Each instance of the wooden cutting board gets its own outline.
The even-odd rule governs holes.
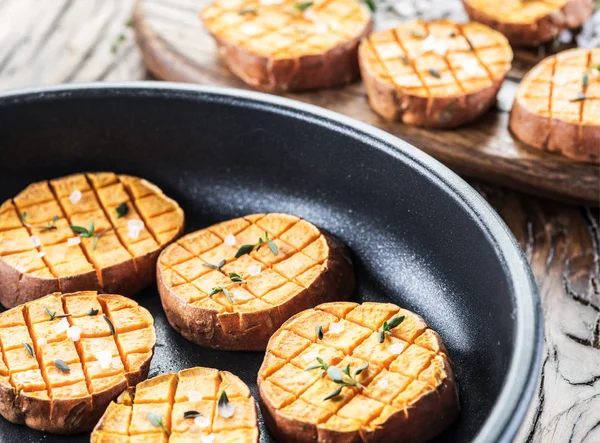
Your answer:
[[[600,205],[600,166],[575,162],[530,148],[515,139],[508,129],[509,114],[518,84],[524,73],[551,51],[549,46],[535,50],[516,50],[512,70],[500,91],[496,107],[473,123],[455,130],[431,130],[384,121],[371,110],[367,102],[365,89],[359,81],[344,88],[285,95],[287,97],[324,107],[371,124],[411,143],[444,163],[462,175],[481,179],[530,193],[568,201]],[[244,83],[231,74],[219,60],[215,45],[199,20],[199,12],[212,0],[138,0],[133,17],[134,30],[147,67],[154,76],[162,80],[198,83],[249,89]],[[389,3],[378,2],[378,10],[375,18],[377,30],[386,29],[413,18],[432,19],[444,16],[460,21],[467,20],[459,0],[450,0],[443,3],[445,8],[429,8],[424,11],[409,11]]]

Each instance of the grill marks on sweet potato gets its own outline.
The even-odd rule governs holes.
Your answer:
[[[373,34],[362,43],[359,50],[359,58],[370,102],[376,111],[386,118],[402,120],[406,123],[443,127],[455,126],[481,113],[492,103],[499,86],[511,67],[512,52],[505,38],[499,33],[477,23],[456,24],[447,20],[426,22],[420,20],[401,25],[393,29]],[[389,104],[382,103],[382,97],[377,93],[385,90],[392,94]],[[478,97],[478,103],[469,103],[469,97]],[[475,107],[479,112],[468,111],[467,107]],[[490,89],[491,94],[481,94]]]
[[[248,388],[239,378],[230,373],[213,369],[196,367],[184,370],[176,374],[165,374],[140,383],[135,389],[120,396],[117,401],[110,404],[91,436],[92,443],[104,443],[125,441],[130,437],[145,438],[149,440],[176,443],[204,441],[202,437],[209,441],[214,435],[214,441],[258,442],[258,431],[256,406]],[[233,417],[225,418],[218,413],[218,398],[224,390],[234,410]],[[156,426],[147,418],[150,412],[154,418],[159,418],[164,427]],[[200,414],[190,414],[191,418],[185,418],[184,413],[194,411]]]
[[[30,402],[30,409],[17,410],[22,401],[6,402],[0,412],[8,419],[18,417],[17,422],[25,423],[36,429],[43,429],[59,433],[71,433],[89,430],[94,423],[88,419],[96,417],[116,394],[145,378],[156,341],[152,316],[134,301],[118,295],[99,295],[95,292],[88,291],[70,294],[55,293],[0,314],[0,390],[4,402],[9,398],[27,398]],[[78,327],[81,331],[79,339],[74,342],[68,335],[66,330],[57,325],[65,321],[69,327]],[[49,404],[47,416],[33,416],[33,412],[43,407],[31,408],[31,402],[37,401]],[[79,416],[77,423],[72,422],[70,406],[74,403],[86,413]],[[109,352],[111,357],[110,364],[98,361],[98,352]],[[116,331],[113,336],[103,318],[105,314],[115,325]],[[60,315],[67,314],[71,316],[51,320],[45,308]],[[32,357],[20,343],[30,343],[33,350]],[[99,313],[94,316],[88,315],[91,307]]]
[[[525,143],[536,148],[558,153],[577,160],[596,162],[600,161],[600,72],[597,68],[600,64],[600,49],[572,49],[544,59],[528,72],[519,87],[511,115],[510,126],[514,134]]]
[[[101,288],[112,293],[117,284],[113,275],[105,282],[105,269],[121,264],[120,274],[135,278],[135,273],[144,278],[150,272],[146,257],[155,254],[182,231],[183,213],[176,203],[167,197],[155,186],[139,178],[109,173],[78,174],[54,180],[32,184],[12,200],[5,202],[0,208],[0,259],[19,272],[42,279],[56,279],[58,290],[70,289],[76,279],[82,280],[76,289]],[[74,225],[89,229],[90,222],[94,222],[94,231],[98,238],[78,238],[69,226]],[[129,235],[128,224],[129,220],[142,220],[145,226],[136,238]],[[119,217],[115,208],[126,202],[129,210],[125,216]],[[72,201],[73,191],[82,193],[80,199]],[[43,229],[52,222],[55,229]]]
[[[361,436],[355,441],[378,441],[384,435],[400,440],[409,436],[410,441],[423,441],[438,433],[454,419],[459,407],[453,372],[440,337],[417,315],[392,304],[335,302],[323,304],[292,317],[271,338],[258,378],[260,396],[265,407],[266,421],[280,440],[300,432],[305,440],[332,441],[351,432]],[[317,355],[327,364],[342,369],[349,363],[351,373],[368,363],[368,368],[357,376],[357,381],[365,387],[343,387],[341,394],[330,399],[324,400],[340,386],[332,381],[326,373],[322,378],[320,369],[304,370],[315,363]],[[401,315],[406,317],[380,344],[377,334],[384,322]],[[409,422],[414,415],[425,413],[429,428],[419,430],[414,434]],[[314,333],[317,325],[322,326],[324,332],[322,340]],[[435,396],[434,402],[423,409],[423,400]]]

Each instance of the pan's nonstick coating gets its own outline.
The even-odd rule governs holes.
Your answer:
[[[258,94],[201,87],[146,83],[119,87],[94,85],[59,88],[0,96],[0,199],[7,199],[31,182],[80,171],[111,170],[148,178],[180,203],[186,214],[186,233],[243,214],[271,211],[294,213],[333,233],[352,249],[358,287],[353,301],[390,301],[422,315],[442,336],[453,360],[460,388],[462,411],[459,418],[436,442],[509,441],[517,429],[534,390],[541,352],[541,323],[536,289],[525,261],[511,235],[498,217],[470,187],[440,164],[406,144],[358,122],[316,108]],[[263,353],[231,352],[204,349],[184,340],[167,324],[156,289],[151,287],[135,298],[155,316],[157,345],[150,376],[194,366],[206,366],[231,371],[248,384],[257,399],[256,378]],[[87,435],[67,437],[49,436],[0,420],[0,442],[89,442]],[[261,422],[262,442],[274,441]]]

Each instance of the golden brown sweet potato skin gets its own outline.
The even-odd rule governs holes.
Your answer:
[[[545,151],[556,153],[577,161],[596,163],[600,163],[600,68],[600,49],[572,49],[544,59],[528,72],[520,84],[510,117],[510,129],[516,137],[531,147]]]
[[[172,374],[160,375],[124,392],[115,402],[111,403],[93,431],[91,438],[91,443],[113,443],[131,440],[170,443],[193,443],[203,441],[257,443],[259,435],[256,406],[248,388],[239,378],[229,372],[208,368],[195,367]],[[225,392],[233,409],[233,415],[229,417],[222,416],[217,406],[221,392]],[[162,421],[164,428],[152,425],[148,418],[148,413],[155,413]],[[195,411],[201,414],[201,419],[198,423],[194,418],[183,418],[186,411]]]
[[[152,316],[134,301],[118,295],[99,295],[94,291],[67,294],[56,293],[0,313],[0,414],[13,423],[24,424],[33,429],[56,434],[72,434],[91,430],[110,402],[128,387],[146,379],[156,340]],[[100,362],[99,351],[109,351],[110,360]],[[68,371],[58,370],[57,359],[63,360],[68,366]],[[52,319],[44,308],[62,318]],[[70,336],[71,330],[79,328],[78,336]],[[98,310],[94,315],[87,315],[91,309]],[[31,347],[31,356],[23,343]],[[113,335],[108,322],[116,329]],[[66,322],[66,329],[61,327],[61,322]]]
[[[157,266],[158,286],[164,310],[172,327],[189,340],[203,346],[234,350],[264,350],[271,335],[288,318],[298,312],[326,301],[346,299],[354,292],[355,282],[349,251],[340,242],[308,222],[290,214],[256,214],[224,222],[185,236],[161,253]],[[274,255],[266,246],[235,259],[236,251],[244,244],[255,244],[265,231],[278,247],[278,254]],[[233,284],[229,277],[232,272],[241,274],[246,282],[241,285]],[[221,291],[211,296],[212,288],[227,285],[232,301]],[[227,261],[220,271],[208,268],[205,264],[218,264],[222,259]],[[260,271],[254,275],[248,271],[253,267]],[[228,238],[236,243],[227,245]]]
[[[184,215],[177,203],[165,196],[160,189],[145,180],[130,176],[110,173],[87,173],[31,184],[14,198],[0,205],[0,303],[7,307],[13,307],[55,291],[68,292],[93,289],[111,293],[134,294],[154,282],[157,256],[164,247],[183,232]],[[78,236],[69,226],[79,226],[89,230],[93,223],[95,236]],[[122,204],[126,205],[127,214],[121,214],[116,210]],[[129,229],[137,224],[142,226],[138,229]]]
[[[233,73],[253,88],[271,92],[299,91],[340,86],[357,79],[359,75],[357,52],[359,42],[371,32],[373,23],[368,12],[361,4],[348,0],[335,0],[326,4],[313,4],[303,11],[296,9],[295,3],[286,1],[272,5],[224,2],[216,1],[202,12],[202,18],[208,30],[217,43],[221,59]],[[277,22],[277,30],[271,26]]]
[[[561,4],[552,4],[541,1],[513,2],[498,2],[491,0],[463,0],[464,7],[471,20],[482,23],[504,34],[513,46],[535,46],[553,39],[563,30],[579,28],[592,14],[594,7],[593,0],[563,0]]]
[[[392,304],[335,302],[324,304],[298,314],[288,320],[271,338],[258,377],[260,400],[265,422],[279,441],[294,442],[375,442],[398,441],[413,443],[423,442],[439,434],[456,418],[459,408],[457,384],[449,357],[439,335],[429,328],[420,316]],[[341,385],[332,382],[329,372],[321,375],[321,368],[314,368],[318,356],[325,364],[343,369],[349,364],[351,376],[360,368],[367,368],[354,377],[361,386],[344,386],[339,394],[329,399],[324,399]],[[385,322],[404,315],[404,321],[390,331],[381,344],[378,334]],[[315,332],[316,325],[323,329],[322,339]]]
[[[488,110],[493,104],[499,89],[510,68],[513,54],[505,38],[500,34],[478,23],[457,24],[444,20],[430,22],[414,21],[386,31],[373,34],[362,42],[359,48],[359,63],[370,106],[384,119],[412,125],[434,128],[453,128],[472,121]]]

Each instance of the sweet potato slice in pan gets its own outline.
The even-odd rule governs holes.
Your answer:
[[[475,119],[487,111],[494,102],[499,89],[510,69],[513,53],[505,37],[492,29],[477,23],[456,24],[447,20],[426,22],[418,20],[403,24],[393,29],[373,34],[362,42],[359,48],[359,62],[369,101],[373,110],[386,119],[423,127],[444,128],[455,127]]]
[[[456,418],[459,410],[458,391],[450,359],[439,335],[427,326],[421,317],[394,304],[334,302],[323,304],[300,313],[285,322],[269,341],[265,358],[258,375],[259,396],[265,422],[279,441],[292,442],[385,442],[394,441],[416,443],[428,440],[441,432]]]
[[[155,333],[152,316],[135,302],[119,295],[99,295],[94,291],[66,294],[54,293],[4,312],[0,314],[0,414],[11,422],[25,424],[31,428],[57,434],[72,434],[91,430],[110,402],[129,386],[133,386],[146,378],[155,346]],[[121,321],[127,318],[126,327]]]
[[[196,367],[181,371],[175,374],[166,374],[144,381],[120,395],[116,402],[111,403],[93,431],[91,438],[91,443],[128,442],[194,443],[231,442],[257,443],[259,436],[256,405],[247,386],[236,376],[228,372],[208,368]]]
[[[293,215],[271,213],[251,215],[227,221],[187,235],[165,249],[159,258],[157,276],[159,291],[169,323],[187,339],[203,346],[239,350],[263,350],[272,334],[286,320],[297,312],[327,301],[347,299],[354,290],[355,282],[352,265],[348,251],[341,243],[312,224]]]
[[[206,27],[217,43],[222,60],[233,73],[250,86],[267,91],[297,91],[338,86],[354,80],[358,77],[357,49],[360,40],[371,32],[372,22],[369,11],[356,0],[331,0],[315,2],[299,2],[288,0],[262,2],[253,0],[234,1],[216,0],[202,12],[201,16]]]
[[[4,202],[0,207],[0,303],[7,307],[12,307],[56,291],[66,292],[95,289],[104,292],[132,295],[154,282],[156,260],[161,250],[182,233],[184,221],[183,211],[157,187],[145,180],[130,176],[110,173],[87,173],[32,184],[11,200]],[[83,228],[76,233],[71,226]]]
[[[594,8],[594,0],[530,0],[526,1],[514,0],[501,1],[489,0],[462,0],[470,19],[484,24],[504,34],[513,46],[535,46],[552,39],[565,29],[574,29],[579,27],[592,15]]]
[[[520,84],[510,117],[510,128],[515,136],[528,145],[541,150],[557,153],[574,160],[595,163],[600,163],[600,49],[576,49],[568,50],[544,59],[528,72]]]

